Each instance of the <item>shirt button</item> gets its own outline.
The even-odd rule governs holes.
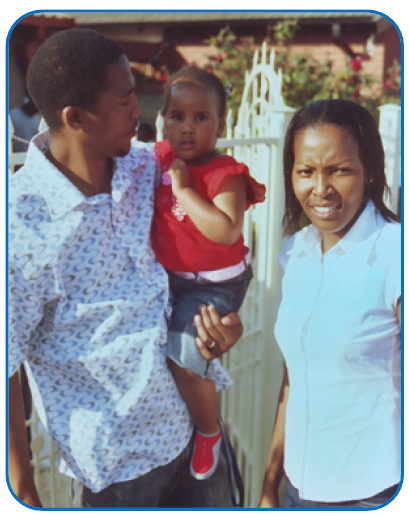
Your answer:
[[[112,197],[115,202],[118,203],[120,201],[121,197],[121,192],[119,191],[113,191],[112,193]]]

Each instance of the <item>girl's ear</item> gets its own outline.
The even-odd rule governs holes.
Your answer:
[[[220,119],[219,122],[217,134],[217,136],[219,139],[222,135],[226,125],[226,123],[225,119]]]

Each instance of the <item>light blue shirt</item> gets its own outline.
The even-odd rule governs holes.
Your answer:
[[[53,438],[62,457],[61,471],[77,479],[94,491],[99,491],[113,483],[133,479],[173,460],[186,446],[192,431],[189,415],[166,364],[168,281],[166,273],[156,259],[150,243],[150,231],[154,199],[155,157],[151,146],[133,148],[127,156],[116,160],[111,194],[101,194],[87,198],[57,169],[43,156],[50,142],[47,131],[36,137],[29,147],[25,165],[11,178],[9,192],[9,375],[15,373],[21,363],[25,362],[34,401],[41,419]],[[219,365],[215,374],[221,384],[228,382]]]
[[[387,222],[376,210],[373,203],[369,202],[360,217],[344,237],[323,256],[321,250],[321,235],[312,224],[297,233],[286,243],[281,259],[285,268],[282,299],[274,334],[286,360],[290,386],[286,415],[285,458],[285,471],[303,499],[331,502],[368,498],[399,482],[401,473],[400,353],[401,335],[397,315],[397,303],[401,293],[401,228],[399,224]]]

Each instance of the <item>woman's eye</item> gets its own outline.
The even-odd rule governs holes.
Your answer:
[[[346,175],[350,173],[352,171],[348,168],[338,168],[333,172],[337,175]]]

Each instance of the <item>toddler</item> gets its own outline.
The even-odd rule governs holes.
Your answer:
[[[252,276],[247,250],[241,233],[245,209],[255,202],[253,194],[260,186],[249,174],[248,168],[231,157],[220,155],[215,146],[225,127],[226,94],[222,83],[216,76],[195,66],[186,66],[172,76],[165,87],[164,122],[165,141],[156,144],[162,175],[156,194],[152,242],[157,258],[169,273],[172,310],[168,341],[168,355],[171,369],[178,387],[187,404],[197,428],[190,472],[197,479],[205,479],[211,476],[217,467],[221,436],[218,421],[218,408],[215,384],[208,378],[211,364],[202,358],[195,344],[196,331],[193,320],[200,304],[213,305],[222,316],[239,310]]]

